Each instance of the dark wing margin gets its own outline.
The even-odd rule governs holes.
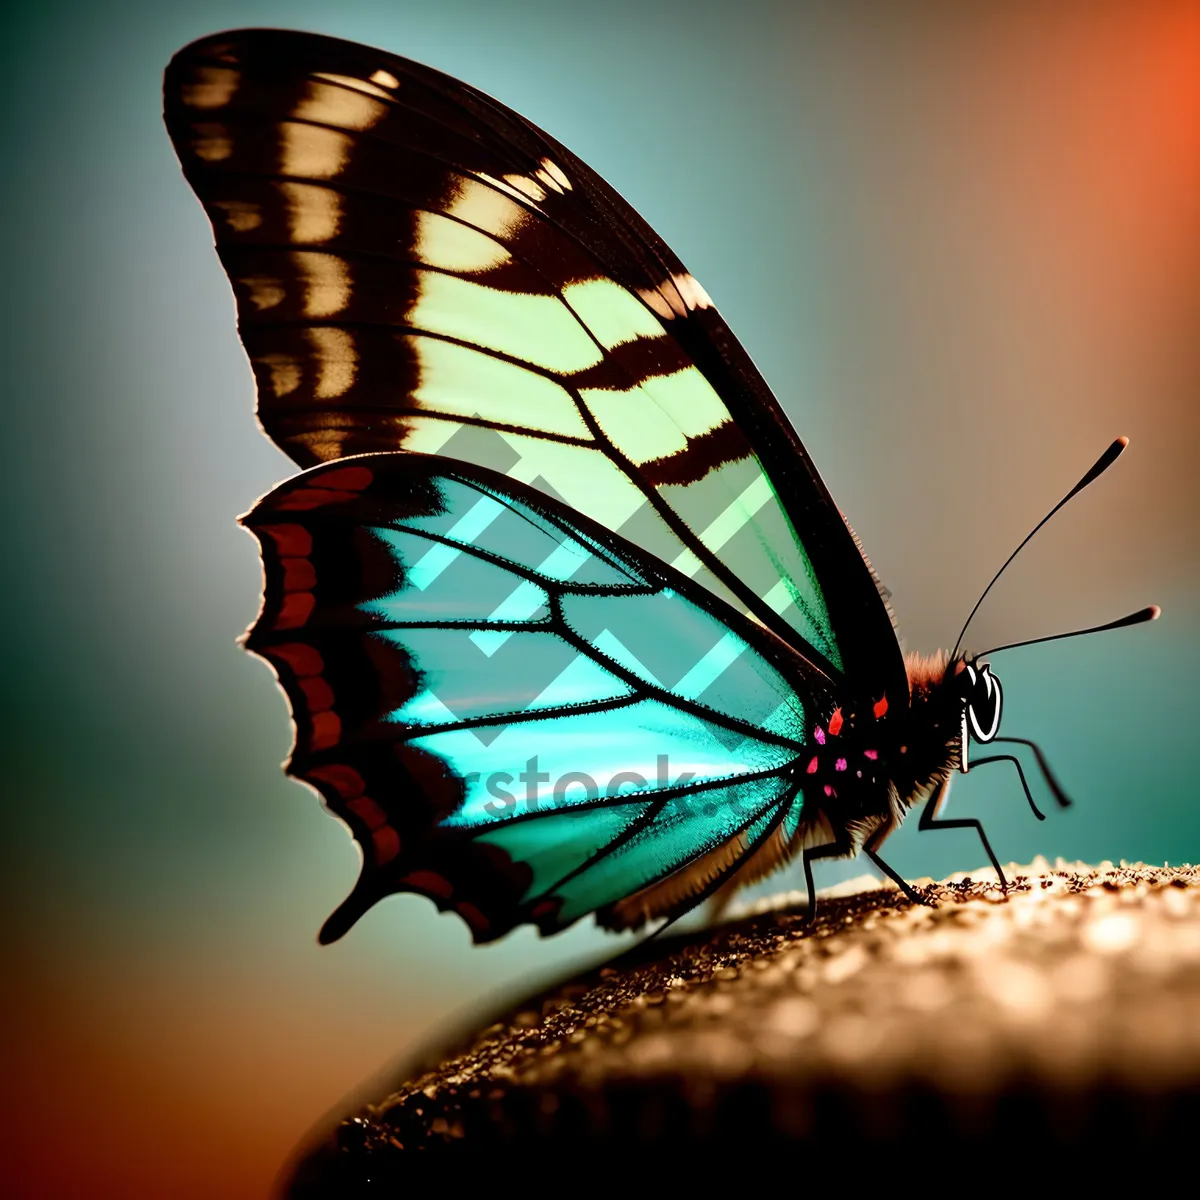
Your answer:
[[[166,74],[164,115],[187,175],[213,222],[219,252],[239,301],[239,328],[259,381],[259,416],[267,433],[301,465],[383,450],[432,451],[515,474],[677,565],[694,554],[691,572],[710,591],[782,639],[832,682],[843,676],[858,697],[907,691],[900,651],[872,577],[802,444],[752,363],[694,278],[634,210],[568,149],[501,104],[452,78],[397,56],[316,35],[248,29],[202,39],[177,54]],[[596,458],[623,482],[597,484]]]

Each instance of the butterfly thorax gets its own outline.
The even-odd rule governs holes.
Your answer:
[[[910,687],[909,703],[889,740],[889,777],[902,807],[906,809],[960,768],[962,759],[963,718],[965,703],[961,673],[965,664],[962,658],[951,659],[943,654],[926,657],[914,654],[906,657],[905,665]]]
[[[864,831],[886,820],[898,821],[912,804],[960,768],[969,683],[964,676],[967,660],[909,655],[906,661],[910,695],[896,702],[886,696],[849,710],[837,707],[825,721],[815,723],[811,730],[811,749],[797,764],[806,801],[823,811],[834,825],[861,826]]]

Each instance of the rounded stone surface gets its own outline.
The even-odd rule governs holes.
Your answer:
[[[515,1007],[340,1125],[334,1137],[301,1165],[293,1195],[333,1195],[351,1179],[385,1181],[412,1150],[558,1148],[577,1145],[609,1151],[701,1142],[819,1144],[824,1148],[899,1145],[934,1129],[940,1144],[999,1146],[1011,1141],[1101,1146],[1108,1138],[1167,1146],[1200,1120],[1200,868],[1047,863],[1011,868],[1006,894],[989,870],[920,885],[931,906],[913,906],[890,886],[824,901],[813,925],[796,906],[768,906],[696,935],[652,941]]]

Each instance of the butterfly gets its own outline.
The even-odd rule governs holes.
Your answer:
[[[938,816],[953,774],[991,761],[1014,764],[1033,812],[1039,813],[1016,753],[969,759],[969,743],[1023,742],[999,737],[1002,687],[979,655],[903,656],[884,589],[791,424],[702,287],[627,202],[561,144],[495,100],[440,72],[371,48],[298,32],[251,30],[216,34],[182,49],[165,72],[165,120],[185,174],[211,220],[255,379],[262,430],[304,470],[266,495],[241,521],[261,544],[265,599],[244,644],[272,666],[292,708],[296,737],[287,772],[315,789],[362,847],[361,876],[319,935],[333,941],[384,896],[414,892],[459,915],[480,943],[527,923],[549,935],[589,914],[614,931],[672,919],[800,857],[814,912],[813,861],[863,852],[915,902],[923,898],[879,856],[882,843],[919,800],[922,828],[973,827],[1004,882],[980,822]],[[1070,495],[1094,479],[1124,448],[1119,438]],[[1068,802],[1036,744],[1027,742],[1059,803]],[[1150,619],[1152,607],[1103,628]]]

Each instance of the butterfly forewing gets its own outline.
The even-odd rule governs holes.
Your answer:
[[[641,546],[779,636],[816,668],[865,694],[903,687],[902,667],[889,621],[845,525],[795,435],[700,285],[627,204],[575,156],[515,113],[461,83],[403,59],[330,39],[272,31],[247,31],[202,41],[180,53],[167,73],[166,117],[181,160],[214,225],[219,252],[237,296],[240,330],[258,381],[260,419],[270,436],[301,465],[372,451],[411,450],[474,462],[530,484]]]

